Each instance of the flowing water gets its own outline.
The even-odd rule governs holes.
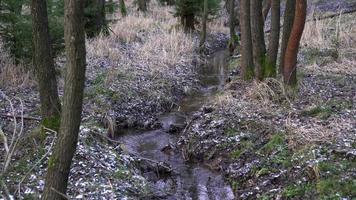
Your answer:
[[[212,171],[198,163],[189,163],[184,160],[181,152],[174,148],[179,135],[167,133],[172,124],[181,125],[186,121],[187,116],[198,110],[218,92],[222,89],[226,81],[227,67],[226,60],[229,54],[225,51],[220,51],[211,56],[208,60],[207,64],[198,67],[199,78],[202,85],[201,90],[183,99],[179,107],[175,110],[161,117],[160,121],[162,125],[161,129],[143,132],[135,131],[120,137],[118,140],[122,142],[130,153],[137,155],[154,163],[166,163],[173,171],[167,174],[157,169],[146,167],[143,171],[145,176],[153,183],[155,196],[160,196],[160,199],[175,199],[224,200],[235,199],[232,190],[226,182],[221,174]]]

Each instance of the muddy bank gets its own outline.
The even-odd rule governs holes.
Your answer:
[[[180,134],[187,125],[186,119],[195,111],[199,109],[203,104],[211,101],[215,94],[222,90],[226,80],[228,52],[224,50],[207,57],[207,62],[203,65],[196,66],[196,71],[200,85],[199,89],[193,94],[188,95],[182,99],[172,111],[160,116],[158,121],[162,127],[154,130],[148,131],[131,130],[123,136],[120,136],[114,139],[119,141],[130,154],[139,156],[140,160],[139,165],[143,174],[151,184],[151,187],[155,194],[155,198],[164,199],[235,199],[231,188],[222,175],[213,171],[199,163],[193,163],[187,162],[186,158],[177,145],[177,141]]]
[[[104,57],[87,57],[88,65],[83,119],[77,152],[73,161],[73,166],[68,189],[68,196],[72,198],[85,199],[113,199],[122,198],[133,199],[163,197],[155,191],[156,186],[152,185],[142,173],[140,158],[127,152],[125,148],[107,138],[109,127],[107,123],[108,118],[117,125],[117,130],[124,128],[151,129],[155,127],[162,127],[159,118],[164,112],[177,108],[176,103],[200,88],[197,72],[198,62],[198,53],[196,58],[176,66],[172,66],[167,70],[154,72],[149,69],[149,65],[136,64],[121,68],[117,68],[118,62]],[[48,158],[55,137],[54,133],[42,131],[37,120],[25,120],[24,129],[24,137],[21,141],[22,149],[16,153],[9,174],[4,178],[11,192],[22,198],[38,198],[44,188],[44,177],[47,166]],[[24,115],[39,119],[39,102],[36,88],[32,85],[31,87],[21,86],[21,88],[16,87],[0,88],[11,98],[18,97],[24,100]],[[2,129],[7,133],[12,132],[13,123],[9,117],[1,121]],[[7,101],[1,101],[1,114],[12,114]],[[21,115],[21,106],[19,101],[14,100],[15,113]],[[135,49],[124,49],[134,47],[118,46],[128,54],[133,54]],[[64,60],[59,59],[57,62],[61,70],[64,70]],[[224,47],[225,38],[216,43]],[[60,95],[62,92],[63,81],[60,77]],[[197,170],[198,174],[209,174],[210,172]],[[21,191],[16,191],[20,182]],[[202,182],[208,181],[202,178]]]

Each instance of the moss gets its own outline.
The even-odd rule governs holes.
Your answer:
[[[57,158],[52,155],[49,159],[48,162],[48,166],[49,170],[50,168],[54,168],[57,164],[58,162],[58,158]]]
[[[230,182],[231,188],[235,193],[238,189],[239,187],[239,182],[235,180],[232,179],[228,182]]]
[[[24,194],[23,200],[35,200],[40,198],[38,197],[37,197],[33,194]]]
[[[312,108],[308,109],[302,111],[301,114],[303,116],[317,117],[321,119],[326,119],[330,117],[333,113],[336,113],[346,109],[350,109],[353,107],[353,103],[354,102],[341,99],[333,99],[321,105],[316,106]]]
[[[322,106],[316,106],[310,109],[304,110],[301,113],[302,116],[317,117],[321,119],[326,119],[330,117],[333,112],[332,111],[330,108]]]
[[[294,185],[296,184],[290,185],[285,188],[284,189],[282,193],[282,197],[285,199],[297,199],[301,197],[305,196],[305,194],[311,191],[313,187],[314,186],[310,183],[306,183],[308,184]]]
[[[224,134],[229,137],[232,137],[237,135],[238,133],[238,131],[234,128],[226,128],[228,129],[224,130]]]
[[[256,198],[259,200],[267,200],[274,199],[272,198],[266,194],[262,194],[262,195]]]
[[[56,117],[46,118],[42,121],[42,126],[43,126],[50,129],[57,131],[59,130],[60,124],[60,116],[54,116]]]
[[[271,170],[267,168],[263,167],[265,168],[261,168],[261,169],[256,171],[255,175],[256,177],[260,177],[268,174],[271,173]]]
[[[264,73],[265,77],[275,77],[276,75],[276,65],[272,64],[270,60],[266,57],[265,59],[264,66]]]
[[[270,154],[274,151],[281,151],[284,147],[285,149],[286,144],[285,140],[284,135],[280,134],[274,134],[268,142],[268,143],[263,146],[259,151],[262,153],[263,152],[265,154]]]
[[[252,80],[255,76],[254,71],[252,67],[245,69],[247,70],[245,76],[242,78],[245,80]]]
[[[114,178],[122,180],[126,180],[131,178],[131,175],[129,171],[123,166],[122,166],[114,173],[113,177],[114,175]]]
[[[254,145],[253,144],[251,141],[242,141],[239,145],[238,149],[235,150],[230,153],[231,158],[233,159],[237,159],[244,153],[249,150],[251,150]]]
[[[319,180],[321,181],[317,182],[316,187],[317,191],[322,199],[328,199],[336,197],[334,196],[329,196],[331,195],[338,194],[342,196],[343,197],[355,197],[356,195],[356,180],[347,180],[341,181],[338,179],[332,178],[328,178],[330,179]]]

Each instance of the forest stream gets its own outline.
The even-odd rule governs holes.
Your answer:
[[[202,164],[186,162],[181,152],[176,146],[180,132],[172,134],[170,130],[174,127],[184,126],[190,115],[197,111],[220,91],[222,90],[225,83],[228,69],[227,59],[228,55],[228,51],[219,51],[208,58],[206,64],[199,66],[198,70],[200,82],[202,86],[200,90],[183,99],[178,107],[174,110],[160,117],[160,121],[162,128],[156,130],[144,131],[130,131],[130,133],[125,134],[117,139],[123,143],[128,152],[153,162],[157,162],[157,165],[166,165],[173,170],[168,173],[160,172],[159,167],[157,169],[146,167],[141,167],[144,174],[153,184],[154,192],[153,196],[165,199],[198,199],[203,200],[234,199],[234,195],[232,189],[224,180],[223,175],[210,170]]]

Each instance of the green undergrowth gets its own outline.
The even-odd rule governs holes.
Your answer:
[[[231,177],[227,179],[235,193],[246,190],[254,183],[254,187],[266,180],[284,171],[286,172],[277,182],[273,183],[273,188],[279,187],[281,189],[277,194],[283,199],[321,199],[325,200],[344,199],[356,199],[356,181],[355,177],[356,161],[346,157],[332,152],[333,146],[325,144],[300,146],[296,148],[289,147],[287,134],[283,132],[274,132],[266,126],[259,122],[248,120],[239,122],[240,127],[236,128],[233,126],[225,128],[224,135],[229,138],[240,137],[239,141],[234,143],[225,142],[219,145],[220,149],[225,151],[230,149],[228,160],[233,163],[238,162],[242,167],[249,163],[258,160],[257,164],[253,164],[250,172],[242,177],[236,178]],[[257,195],[256,199],[275,199],[276,193],[271,193],[267,186],[265,190],[262,186],[262,192]],[[330,101],[326,104],[332,109],[343,109],[351,107],[349,103],[338,103],[338,101]],[[242,134],[242,131],[248,131],[252,134]],[[261,131],[261,127],[265,127],[265,132]],[[356,144],[351,144],[355,148]]]
[[[310,117],[315,117],[321,119],[328,119],[331,115],[336,114],[345,110],[350,109],[353,107],[353,102],[351,101],[340,99],[332,99],[328,101],[319,105],[318,105],[305,109],[301,112],[301,116]]]

